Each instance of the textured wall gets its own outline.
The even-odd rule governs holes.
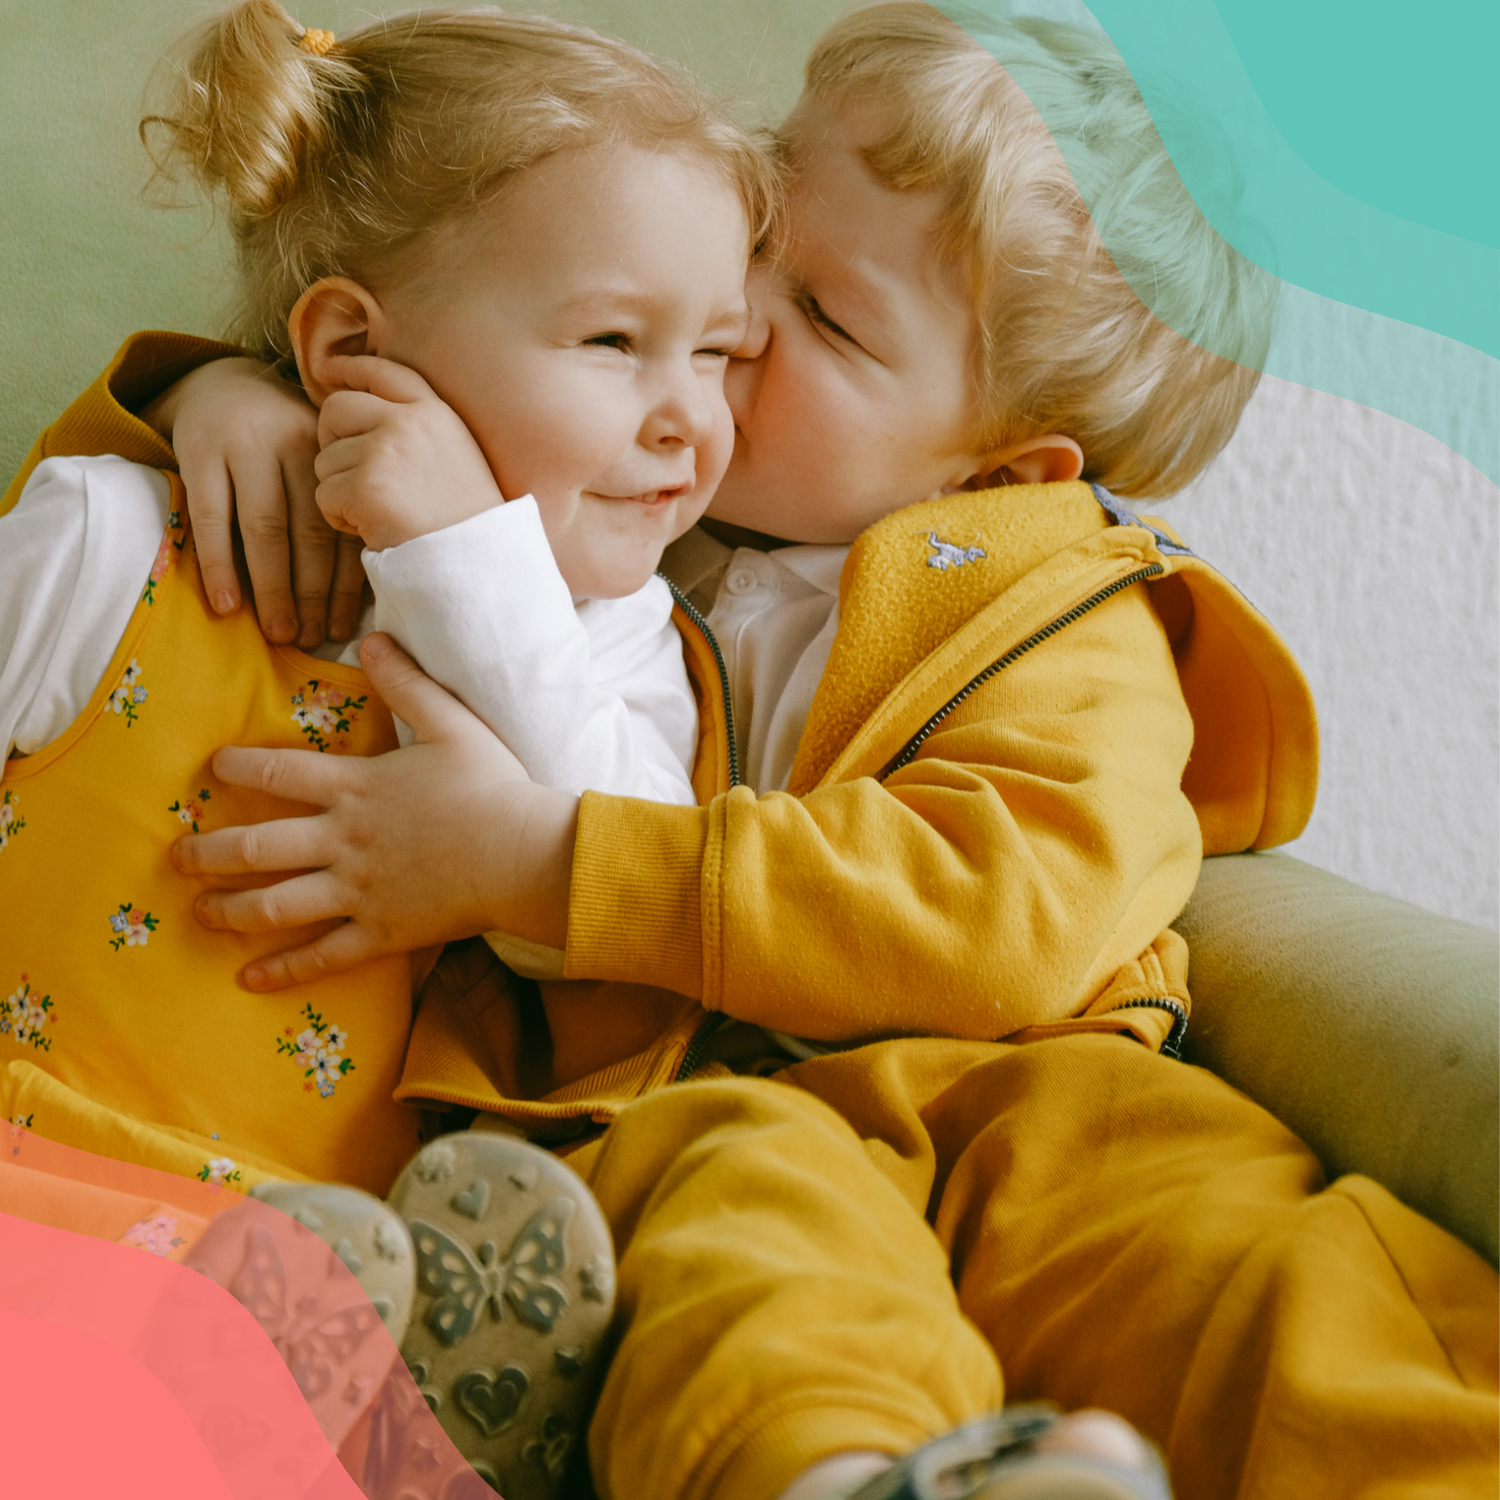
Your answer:
[[[1307,832],[1288,849],[1299,857],[1387,894],[1484,926],[1497,927],[1497,861],[1500,676],[1497,642],[1500,491],[1472,465],[1436,440],[1394,418],[1345,400],[1266,377],[1223,456],[1188,490],[1158,509],[1203,556],[1215,562],[1280,629],[1304,667],[1319,703],[1323,769],[1319,800]]]
[[[1323,709],[1324,786],[1314,821],[1296,853],[1373,888],[1472,921],[1497,926],[1497,488],[1425,433],[1351,403],[1268,379],[1228,453],[1191,493],[1160,508],[1198,549],[1220,564],[1279,625],[1305,664]],[[134,127],[144,78],[164,41],[203,7],[174,0],[54,0],[45,6],[0,0],[0,111],[6,142],[0,166],[0,468],[11,471],[39,429],[88,381],[130,330],[151,325],[214,333],[226,293],[222,241],[203,212],[152,212],[136,196],[146,174]],[[765,102],[767,119],[791,100],[808,43],[838,7],[827,0],[584,0],[544,7],[614,30],[698,66],[716,86]],[[299,14],[307,24],[346,28],[368,11],[351,0],[320,0]],[[1473,405],[1478,398],[1455,383],[1450,400]]]

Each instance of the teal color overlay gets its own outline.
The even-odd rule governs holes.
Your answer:
[[[1495,189],[1500,132],[1494,85],[1484,74],[1500,50],[1500,7],[1491,0],[1466,0],[1424,13],[1383,0],[1217,0],[1093,0],[1089,12],[1076,0],[973,0],[944,8],[982,42],[986,21],[1019,13],[1102,27],[1134,75],[1180,176],[1209,221],[1230,244],[1283,281],[1275,335],[1265,371],[1391,413],[1435,435],[1500,483],[1500,195]]]
[[[1445,233],[1500,248],[1500,193],[1496,192],[1495,154],[1500,142],[1493,71],[1500,52],[1500,8],[1490,0],[1446,0],[1433,10],[1356,0],[1254,0],[1219,0],[1217,11],[1265,109],[1292,148],[1315,172],[1365,204]]]

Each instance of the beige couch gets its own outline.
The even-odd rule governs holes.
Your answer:
[[[1500,940],[1495,933],[1385,898],[1283,854],[1223,856],[1206,862],[1195,894],[1176,925],[1191,944],[1193,1011],[1184,1051],[1187,1061],[1212,1069],[1282,1119],[1318,1153],[1331,1177],[1355,1171],[1372,1177],[1496,1263],[1500,1186]]]

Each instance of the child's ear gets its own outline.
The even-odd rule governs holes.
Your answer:
[[[1078,479],[1082,472],[1084,457],[1079,444],[1071,438],[1060,434],[1048,434],[1025,440],[987,459],[984,467],[960,487],[966,490],[978,490],[1010,484],[1030,484],[1072,481]]]
[[[320,407],[329,394],[344,387],[335,366],[338,357],[374,353],[373,332],[380,319],[380,306],[367,290],[345,277],[334,276],[321,278],[305,291],[294,306],[288,319],[290,341],[304,390],[314,405]]]

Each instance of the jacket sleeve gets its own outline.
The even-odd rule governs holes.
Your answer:
[[[1202,854],[1197,820],[1179,785],[1193,734],[1164,632],[1142,590],[1131,588],[1076,622],[981,686],[928,737],[915,761],[882,781],[867,777],[819,786],[802,798],[737,789],[701,808],[672,808],[594,795],[584,797],[575,854],[566,971],[570,977],[611,978],[666,986],[744,1020],[819,1040],[910,1032],[992,1039],[1081,1014],[1157,940],[1191,894]]]
[[[127,339],[98,378],[40,435],[0,501],[0,515],[12,509],[35,466],[51,456],[98,456],[113,454],[150,467],[176,470],[177,462],[170,445],[134,414],[172,384],[198,366],[242,351],[225,344],[169,332],[142,332]]]

